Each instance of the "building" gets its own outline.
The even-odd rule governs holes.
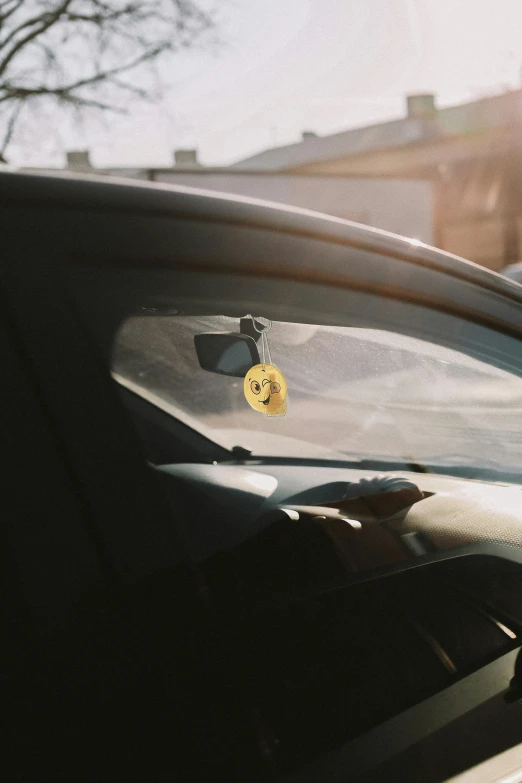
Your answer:
[[[426,181],[369,175],[358,176],[307,174],[238,167],[205,167],[198,162],[196,149],[175,150],[171,167],[145,168],[135,167],[93,168],[87,149],[67,152],[67,169],[79,173],[92,173],[115,177],[187,186],[228,194],[241,195],[322,212],[406,236],[433,245],[433,218],[434,206],[431,182]]]
[[[67,152],[67,169],[79,173],[95,173],[109,176],[194,187],[229,194],[241,195],[322,212],[410,237],[429,244],[434,244],[433,220],[434,208],[432,183],[428,181],[369,175],[360,176],[286,172],[249,166],[207,167],[200,164],[195,149],[174,150],[172,167],[149,168],[133,167],[93,168],[87,149]]]
[[[434,205],[434,245],[497,270],[522,258],[522,91],[518,90],[466,104],[438,110],[432,94],[408,96],[405,118],[322,137],[307,131],[300,142],[264,151],[235,164],[234,169],[245,171],[252,169],[306,176],[357,177],[368,176],[433,183]]]
[[[433,207],[432,186],[430,182],[368,176],[359,177],[285,173],[229,168],[191,167],[185,166],[161,169],[103,169],[103,173],[108,175],[195,187],[230,194],[242,195],[322,212],[410,237],[431,244],[433,243]]]
[[[97,173],[184,185],[259,198],[324,212],[418,239],[496,270],[522,260],[522,91],[518,90],[439,110],[433,94],[408,96],[404,118],[324,136],[306,130],[299,142],[265,150],[228,167],[214,168],[199,165],[195,149],[176,150],[172,166],[165,168],[121,168],[97,169]],[[78,171],[93,171],[86,150],[68,154],[68,168]]]

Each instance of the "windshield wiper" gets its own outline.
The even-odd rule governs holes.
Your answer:
[[[378,457],[374,458],[364,457],[359,458],[355,457],[343,459],[325,458],[310,458],[256,455],[246,448],[238,446],[231,449],[234,459],[221,463],[226,464],[288,465],[345,468],[354,468],[360,470],[379,472],[405,472],[423,474],[445,475],[470,480],[518,484],[522,484],[522,473],[503,466],[498,466],[493,463],[487,466],[470,463],[463,464],[450,460],[447,464],[442,456],[434,461],[429,460],[425,462],[414,461],[410,458],[397,459]]]
[[[258,455],[243,447],[237,446],[230,450],[235,458],[231,461],[227,460],[225,464],[232,462],[243,464],[286,465],[319,466],[324,466],[346,468],[355,468],[363,470],[384,471],[394,471],[407,470],[411,472],[430,472],[428,469],[414,464],[401,461],[364,458],[353,458],[339,459],[324,457],[308,457],[286,456]]]

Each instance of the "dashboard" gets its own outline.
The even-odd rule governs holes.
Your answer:
[[[322,506],[340,501],[355,487],[374,478],[375,472],[352,469],[286,464],[265,464],[253,460],[243,465],[219,464],[177,464],[159,466],[160,473],[192,486],[216,508],[226,510],[215,524],[207,518],[201,531],[190,524],[186,533],[191,552],[198,560],[207,557],[222,548],[235,546],[259,533],[268,522],[267,512],[281,507],[297,505]],[[397,534],[403,536],[413,533],[429,538],[432,551],[441,551],[464,545],[487,544],[511,547],[503,553],[506,557],[518,559],[518,552],[512,548],[522,546],[522,486],[491,484],[431,474],[401,472],[386,474],[390,478],[403,478],[420,490],[423,497],[397,515],[392,524]],[[416,554],[425,554],[417,547]]]
[[[520,742],[521,704],[507,706],[504,701],[522,636],[522,490],[518,486],[490,484],[430,474],[404,473],[377,477],[369,471],[322,466],[275,464],[251,460],[242,464],[176,464],[157,468],[174,501],[181,487],[188,492],[189,512],[185,514],[184,537],[193,559],[200,564],[214,593],[224,600],[244,638],[245,661],[261,711],[270,726],[275,763],[280,773],[294,780],[344,780],[347,767],[360,780],[418,779],[440,781]]]

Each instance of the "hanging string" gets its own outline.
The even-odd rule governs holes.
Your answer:
[[[267,334],[265,329],[262,335],[262,339],[264,339],[264,349],[266,353],[266,357],[268,360],[267,364],[272,364],[271,356],[270,351]]]
[[[261,319],[258,317],[257,321],[264,327],[260,330],[256,324],[256,320],[251,314],[247,314],[252,320],[254,330],[261,335],[261,346],[262,364],[264,369],[265,364],[272,364],[270,351],[267,334],[270,330],[272,326],[272,321],[268,319],[264,319],[267,323],[265,325],[261,324]]]

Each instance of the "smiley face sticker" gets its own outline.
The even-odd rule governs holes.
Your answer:
[[[252,367],[247,373],[244,380],[244,392],[246,400],[253,409],[268,416],[284,416],[286,412],[287,383],[281,371],[272,364],[259,364]]]

